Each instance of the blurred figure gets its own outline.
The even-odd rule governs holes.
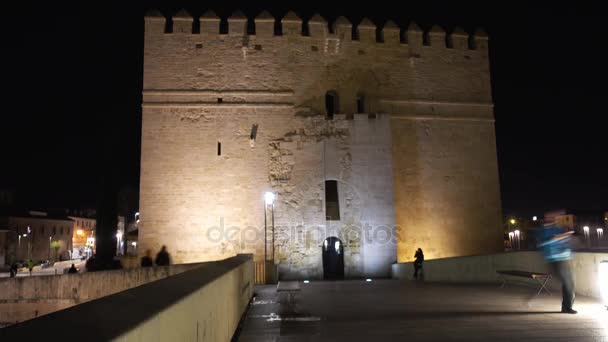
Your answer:
[[[164,244],[161,249],[158,253],[155,260],[155,264],[158,266],[168,266],[170,263],[170,258],[169,254],[166,250],[166,246]]]
[[[548,218],[545,222],[542,229],[537,230],[538,238],[537,236],[538,245],[541,249],[543,254],[554,274],[558,277],[562,284],[562,302],[561,313],[577,314],[577,311],[573,309],[573,305],[575,296],[574,281],[570,268],[569,262],[572,254],[570,244],[571,236],[574,232],[567,232],[556,225],[553,218]]]
[[[96,255],[94,254],[86,261],[85,266],[87,272],[96,271],[97,271],[97,262]]]
[[[11,264],[10,271],[10,277],[16,277],[16,276],[18,272],[18,267],[16,262],[14,262]]]
[[[148,249],[146,252],[145,256],[142,257],[141,262],[141,267],[152,267],[153,265],[153,261],[151,257],[151,251]]]
[[[418,248],[415,254],[414,268],[415,270],[414,275],[414,279],[417,280],[419,271],[422,271],[424,256],[423,252],[421,248]]]
[[[76,267],[75,268],[75,264],[72,263],[72,264],[69,270],[68,269],[68,274],[78,273],[78,271]]]

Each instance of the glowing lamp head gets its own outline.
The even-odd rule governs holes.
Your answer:
[[[76,232],[77,235],[80,236],[84,236],[84,231],[82,229],[78,229]]]
[[[537,216],[533,216],[533,219],[532,217],[533,221],[537,221],[538,220]]]
[[[367,277],[366,282],[372,282],[372,279],[368,278]]]
[[[510,219],[510,223],[513,224],[517,223],[516,222],[516,220],[514,219]]]
[[[266,192],[264,195],[264,197],[266,205],[272,205],[275,199],[275,197],[274,193],[270,192]]]
[[[306,284],[310,283],[309,282],[309,280],[304,280],[303,282]]]

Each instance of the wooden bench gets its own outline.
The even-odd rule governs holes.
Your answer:
[[[521,271],[517,270],[499,270],[495,272],[499,275],[499,279],[502,281],[501,288],[504,287],[507,281],[505,276],[510,276],[527,278],[536,280],[540,286],[539,290],[535,296],[538,296],[544,289],[550,296],[551,293],[546,286],[552,277],[550,274],[543,273],[537,272]]]

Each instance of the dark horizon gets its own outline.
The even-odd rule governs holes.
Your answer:
[[[601,114],[603,95],[602,83],[605,27],[600,13],[591,9],[499,6],[464,4],[412,6],[403,11],[393,4],[376,7],[357,5],[339,8],[336,4],[278,5],[225,4],[215,1],[202,4],[191,1],[168,6],[158,2],[133,4],[91,9],[57,4],[11,10],[8,17],[7,41],[9,106],[1,120],[3,166],[0,170],[0,189],[15,190],[17,206],[34,209],[95,207],[102,187],[138,187],[143,56],[143,14],[149,8],[159,8],[167,17],[184,7],[196,16],[209,8],[225,18],[238,7],[251,19],[264,8],[279,17],[292,8],[305,20],[316,11],[330,21],[341,14],[356,23],[364,16],[371,18],[379,27],[389,18],[405,29],[412,19],[425,30],[436,23],[450,30],[457,25],[470,32],[481,26],[490,34],[490,56],[503,215],[540,216],[545,210],[562,208],[608,210],[607,141]]]

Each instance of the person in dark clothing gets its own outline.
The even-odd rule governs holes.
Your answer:
[[[78,271],[76,267],[75,268],[75,264],[72,264],[69,270],[68,271],[69,274],[78,273]]]
[[[146,252],[145,256],[142,257],[141,262],[141,267],[152,267],[153,265],[153,261],[151,257],[151,252],[150,250],[146,250]]]
[[[18,273],[18,267],[16,263],[13,263],[10,268],[10,277],[16,277],[17,273]]]
[[[155,260],[155,264],[158,266],[168,266],[170,263],[170,258],[169,254],[166,250],[166,246],[163,245],[161,249],[157,255]]]
[[[423,252],[421,248],[418,248],[415,254],[414,268],[415,270],[414,275],[414,279],[418,279],[418,273],[422,270],[424,258],[424,256]]]

